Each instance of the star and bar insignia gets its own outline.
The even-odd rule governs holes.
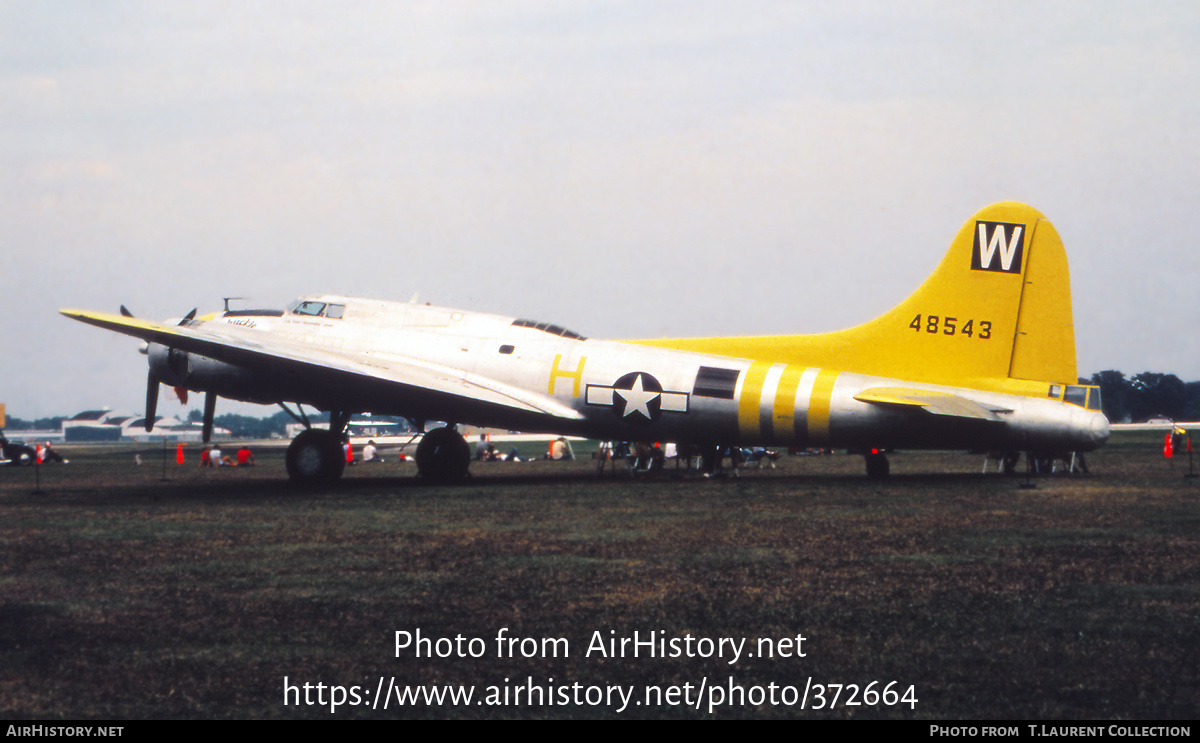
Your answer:
[[[679,412],[686,413],[688,409],[689,395],[682,392],[664,391],[660,382],[653,376],[644,372],[632,372],[622,376],[611,386],[587,384],[586,401],[588,405],[611,407],[615,415],[625,421],[632,423],[650,423],[658,419],[663,412]]]

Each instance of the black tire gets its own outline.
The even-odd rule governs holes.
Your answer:
[[[8,449],[7,456],[10,460],[10,466],[30,466],[36,463],[36,451],[30,447],[22,446],[15,446]]]
[[[471,458],[470,448],[465,439],[455,428],[448,426],[434,429],[424,434],[416,449],[416,457],[419,473],[428,480],[443,482],[466,478]]]
[[[720,447],[709,446],[701,448],[700,456],[702,464],[701,468],[706,475],[711,475],[717,472],[720,467],[723,458]]]
[[[869,479],[884,479],[888,477],[890,472],[890,466],[887,458],[885,454],[881,452],[870,453],[865,456],[867,475]]]
[[[286,467],[291,482],[304,485],[315,484],[329,484],[339,479],[343,473],[346,464],[343,446],[337,435],[329,431],[320,429],[307,429],[299,434],[288,447],[286,455]]]

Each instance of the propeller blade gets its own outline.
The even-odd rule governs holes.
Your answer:
[[[135,316],[127,309],[125,305],[122,304],[120,307],[120,312],[122,316],[131,318]]]
[[[146,431],[149,432],[153,429],[156,418],[156,412],[159,388],[160,384],[158,379],[151,370],[148,374],[147,380],[146,403],[146,408],[144,426]]]
[[[202,439],[204,443],[209,443],[211,440],[217,395],[211,391],[205,393],[205,401],[202,425]]]
[[[186,405],[188,397],[188,391],[185,387],[179,386],[175,386],[174,390],[178,399],[180,403]]]

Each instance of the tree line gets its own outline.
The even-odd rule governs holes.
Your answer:
[[[1131,422],[1143,422],[1149,419],[1159,417],[1180,421],[1200,421],[1200,382],[1183,382],[1176,375],[1153,372],[1143,372],[1127,379],[1121,371],[1109,370],[1093,374],[1090,379],[1080,379],[1081,383],[1099,386],[1101,390],[1102,410],[1111,422],[1118,423]]]

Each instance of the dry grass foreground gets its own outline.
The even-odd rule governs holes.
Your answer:
[[[460,487],[429,487],[395,464],[353,468],[340,486],[316,493],[287,486],[279,456],[261,455],[256,469],[209,470],[171,465],[163,483],[156,453],[134,468],[131,452],[69,452],[70,465],[42,468],[40,496],[31,469],[0,468],[0,716],[23,718],[559,717],[1194,718],[1200,710],[1200,483],[1182,478],[1187,460],[1164,461],[1155,435],[1120,438],[1090,458],[1091,477],[1040,477],[1034,490],[1018,489],[1020,479],[978,474],[981,457],[898,453],[886,484],[866,481],[860,457],[785,457],[782,468],[723,480],[596,478],[590,462],[475,465],[475,478]],[[292,683],[355,685],[374,695],[378,683],[476,685],[477,701],[489,685],[618,685],[643,687],[726,684],[803,688],[811,682],[914,686],[917,706],[839,706],[821,711],[770,703],[705,706],[570,704],[365,706],[284,706],[284,676]],[[583,657],[594,631],[610,638],[635,632],[666,638],[766,638],[805,637],[805,658],[629,658]],[[420,658],[394,652],[394,631],[419,629],[425,637],[481,637],[488,645],[484,658]],[[494,638],[502,627],[513,637],[568,639],[567,658],[496,658]]]

